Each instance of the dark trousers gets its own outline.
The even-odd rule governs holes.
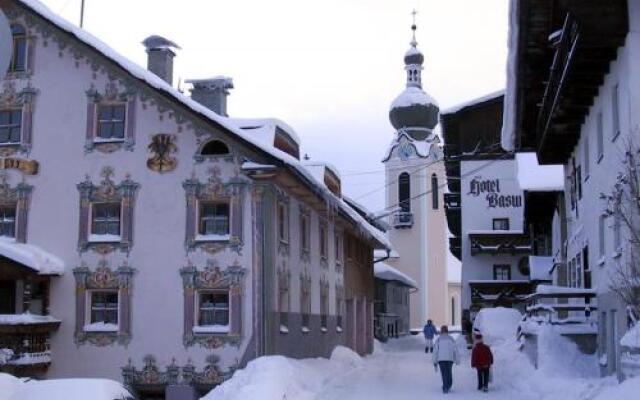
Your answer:
[[[452,386],[452,371],[453,361],[439,361],[439,366],[441,374],[443,384],[442,388],[444,392],[448,392]]]
[[[477,371],[478,383],[478,387],[479,391],[481,389],[488,388],[489,381],[490,369],[488,368],[478,368]]]

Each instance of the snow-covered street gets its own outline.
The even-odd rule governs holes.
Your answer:
[[[262,357],[250,363],[244,370],[238,371],[230,381],[226,382],[205,396],[202,400],[237,400],[251,398],[260,398],[264,400],[401,400],[432,399],[553,400],[620,400],[629,398],[640,389],[640,378],[630,379],[619,385],[614,378],[598,378],[595,358],[581,354],[565,339],[550,334],[545,340],[545,356],[540,360],[541,368],[535,369],[527,357],[519,349],[515,339],[507,340],[500,339],[492,347],[495,358],[493,370],[493,381],[487,394],[476,389],[476,372],[470,366],[470,351],[460,342],[461,364],[453,367],[454,382],[451,393],[442,394],[440,375],[433,368],[430,354],[424,354],[423,336],[411,336],[392,340],[384,344],[376,343],[376,349],[372,355],[362,358],[346,348],[340,347],[335,350],[330,360],[318,359],[293,360],[280,356]],[[568,362],[573,368],[566,368]]]

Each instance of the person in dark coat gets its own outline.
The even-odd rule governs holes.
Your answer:
[[[437,331],[436,327],[433,325],[432,320],[428,320],[426,325],[424,326],[423,331],[424,336],[426,342],[425,353],[433,352],[434,340],[434,339],[438,332]]]
[[[493,363],[493,356],[489,346],[485,345],[481,334],[477,333],[475,337],[476,342],[472,351],[471,362],[471,366],[477,370],[478,384],[478,389],[487,393],[490,374],[490,368]]]

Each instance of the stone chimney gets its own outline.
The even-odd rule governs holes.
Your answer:
[[[198,79],[188,80],[185,82],[193,85],[191,92],[191,98],[206,107],[218,114],[227,117],[227,97],[229,93],[228,89],[233,89],[233,80],[229,77],[219,76],[214,78],[204,79]]]
[[[175,55],[174,49],[180,49],[180,47],[173,42],[158,35],[151,35],[142,42],[146,49],[148,55],[147,62],[147,69],[171,85],[173,85],[173,60],[176,54]]]

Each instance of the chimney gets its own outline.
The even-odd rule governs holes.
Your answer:
[[[147,62],[147,69],[171,85],[173,85],[173,60],[176,54],[173,49],[180,49],[180,47],[173,42],[167,39],[157,35],[152,35],[145,39],[142,43],[145,47],[148,55]]]
[[[223,76],[217,76],[217,77],[206,79],[198,79],[188,80],[185,82],[193,85],[191,92],[191,98],[206,107],[218,114],[227,117],[227,97],[229,93],[228,89],[233,89],[233,83],[232,78]]]

